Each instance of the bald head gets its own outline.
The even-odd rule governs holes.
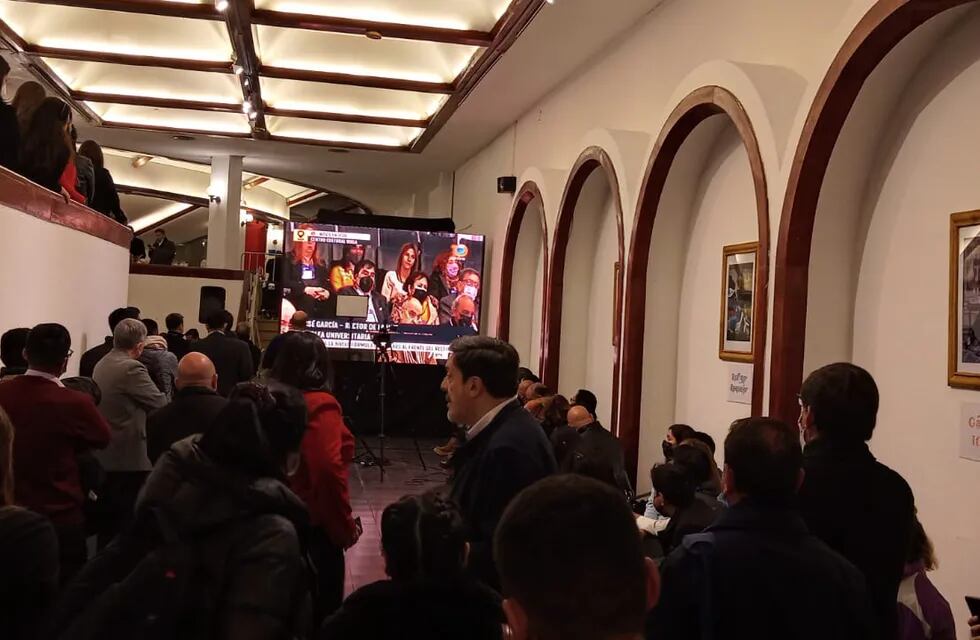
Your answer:
[[[190,352],[179,361],[177,376],[175,383],[178,389],[189,387],[202,387],[217,390],[217,376],[214,364],[206,355],[198,352]]]
[[[290,330],[297,331],[302,331],[307,328],[308,314],[304,311],[296,311],[292,316],[289,323]]]
[[[586,408],[580,405],[575,405],[570,408],[567,414],[567,421],[570,426],[578,429],[590,425],[594,420],[592,416]]]

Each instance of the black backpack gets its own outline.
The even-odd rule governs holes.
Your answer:
[[[196,532],[192,539],[180,536],[171,518],[161,506],[142,511],[131,531],[121,536],[91,562],[82,581],[71,586],[67,597],[80,603],[81,609],[65,631],[57,636],[63,640],[122,640],[127,639],[160,640],[212,638],[221,577],[210,573],[205,562],[205,539],[232,524],[228,522],[207,531]],[[77,593],[72,599],[72,591],[94,591],[91,599]]]

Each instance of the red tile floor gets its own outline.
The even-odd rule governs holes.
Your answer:
[[[384,563],[380,549],[381,534],[380,529],[381,514],[386,506],[405,495],[421,493],[429,489],[446,486],[447,473],[439,466],[439,458],[431,450],[443,441],[429,440],[420,440],[419,445],[426,468],[424,470],[412,438],[386,438],[384,457],[388,460],[383,483],[378,467],[353,464],[350,475],[350,492],[354,516],[361,518],[364,532],[357,544],[346,552],[346,593],[348,594],[365,585],[385,578]],[[377,438],[369,438],[365,441],[375,454],[379,453]],[[357,449],[358,456],[366,451],[363,443],[358,440]]]

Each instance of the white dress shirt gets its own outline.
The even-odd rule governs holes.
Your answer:
[[[52,382],[61,387],[65,386],[62,382],[58,377],[43,371],[35,370],[30,368],[23,374],[26,376],[31,376],[40,377],[48,380]]]
[[[503,401],[484,414],[478,421],[468,428],[466,435],[468,441],[474,438],[481,432],[493,421],[506,405],[517,398],[516,395]]]

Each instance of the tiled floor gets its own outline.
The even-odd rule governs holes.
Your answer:
[[[346,590],[347,594],[367,584],[385,578],[384,563],[380,550],[380,519],[384,508],[404,495],[420,493],[434,487],[445,486],[447,474],[439,467],[439,458],[431,450],[443,441],[420,440],[419,445],[427,470],[423,468],[411,438],[387,438],[385,446],[385,457],[388,461],[383,483],[377,466],[366,467],[356,463],[352,467],[350,477],[350,488],[352,505],[355,517],[361,517],[364,532],[357,544],[346,553]],[[367,438],[367,444],[375,453],[379,454],[377,438]],[[361,455],[366,449],[359,440],[356,454]]]

